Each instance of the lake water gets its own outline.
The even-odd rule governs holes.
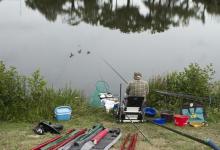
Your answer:
[[[0,0],[0,60],[2,60],[8,65],[14,66],[23,74],[29,75],[37,69],[40,69],[42,74],[49,83],[57,88],[63,88],[66,84],[75,88],[84,90],[87,95],[94,90],[95,82],[102,79],[108,82],[113,92],[119,93],[119,84],[124,82],[103,62],[103,59],[107,60],[116,70],[128,80],[131,79],[134,71],[142,72],[144,79],[148,79],[154,75],[167,73],[176,70],[181,70],[190,63],[195,62],[203,66],[212,62],[216,71],[215,79],[220,79],[220,2],[216,0],[111,0]]]

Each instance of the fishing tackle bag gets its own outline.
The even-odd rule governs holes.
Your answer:
[[[205,109],[203,104],[198,102],[196,103],[184,103],[181,109],[181,112],[179,112],[183,115],[186,115],[190,117],[189,122],[189,123],[196,122],[200,123],[204,123],[206,122],[205,120],[207,116],[206,115]]]

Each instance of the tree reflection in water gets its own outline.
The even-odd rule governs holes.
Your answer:
[[[216,0],[144,0],[146,1],[138,0],[126,0],[122,1],[118,0],[26,0],[26,5],[35,10],[35,9],[42,13],[49,21],[55,21],[57,18],[57,16],[61,16],[62,20],[67,23],[71,25],[76,25],[81,22],[85,22],[92,25],[98,25],[113,29],[118,29],[122,32],[128,33],[131,32],[139,32],[148,31],[148,30],[152,33],[163,32],[171,27],[183,25],[188,25],[191,18],[200,20],[205,24],[207,13],[211,15],[220,15],[220,1]]]

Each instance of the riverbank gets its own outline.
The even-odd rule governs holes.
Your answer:
[[[141,134],[138,134],[138,139],[136,147],[139,150],[146,150],[144,149],[153,150],[173,150],[177,149],[186,150],[206,150],[210,149],[206,146],[176,134],[165,129],[161,128],[149,123],[140,123],[136,125],[138,125],[145,135],[149,138],[153,145],[151,145],[145,142]],[[18,123],[2,122],[0,125],[0,149],[5,150],[26,150],[30,149],[35,146],[50,138],[55,137],[49,133],[42,135],[37,135],[31,130],[37,123]],[[122,141],[128,133],[132,133],[137,132],[136,128],[130,123],[119,124],[113,119],[111,115],[107,115],[103,112],[97,112],[91,113],[90,111],[89,115],[77,116],[73,116],[72,120],[65,122],[58,122],[64,125],[64,129],[63,133],[67,130],[73,128],[88,128],[92,127],[95,123],[102,123],[106,127],[114,127],[121,128],[123,135],[121,139],[111,150],[118,150]],[[210,138],[214,140],[216,144],[220,145],[220,127],[220,120],[216,123],[210,121],[207,127],[198,128],[194,128],[189,126],[180,128],[175,126],[171,123],[166,125],[172,128],[192,135],[199,138],[204,139]],[[55,121],[52,122],[55,123]]]
[[[25,76],[18,73],[14,67],[7,68],[3,62],[0,62],[0,73],[1,77],[0,92],[0,116],[1,120],[0,125],[0,149],[7,150],[28,150],[44,141],[53,137],[54,135],[48,134],[40,136],[33,133],[32,129],[42,120],[48,120],[55,124],[53,111],[57,106],[68,105],[73,109],[73,118],[67,122],[61,122],[65,128],[63,133],[67,130],[73,128],[90,128],[97,123],[101,123],[106,127],[116,127],[122,129],[123,136],[113,149],[119,149],[121,142],[129,132],[138,132],[131,123],[122,124],[118,124],[111,114],[107,114],[101,109],[97,109],[90,106],[87,100],[80,91],[69,88],[56,90],[53,88],[48,88],[44,79],[38,70],[34,72],[31,76]],[[212,66],[201,67],[197,64],[191,64],[182,72],[174,72],[166,76],[153,78],[149,83],[150,90],[155,89],[177,92],[181,92],[190,93],[196,96],[211,97],[211,96],[216,98],[211,101],[204,101],[197,99],[204,103],[207,109],[209,126],[200,128],[185,127],[181,128],[177,127],[172,124],[166,124],[170,127],[187,133],[202,139],[212,138],[219,146],[220,124],[219,100],[220,94],[220,82],[215,83],[211,82],[212,76],[214,72]],[[209,149],[208,147],[195,142],[191,140],[161,128],[148,123],[142,123],[138,125],[148,137],[154,145],[150,145],[144,141],[140,134],[138,138],[137,149],[140,150],[150,149],[154,150],[158,149],[169,150],[175,149],[188,150],[195,149],[193,150]],[[163,110],[165,106],[174,112],[178,113],[183,101],[179,98],[169,98],[169,102],[165,101],[161,96],[151,90],[148,98],[148,105],[156,108],[159,110]]]

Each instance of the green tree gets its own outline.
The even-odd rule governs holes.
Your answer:
[[[196,63],[193,64],[193,63],[188,66],[189,67],[184,68],[184,71],[179,73],[178,77],[177,75],[179,85],[176,85],[179,87],[178,90],[180,92],[188,93],[197,96],[209,96],[210,92],[209,88],[210,86],[211,81],[215,72],[212,64],[208,65],[207,66],[203,68]]]

